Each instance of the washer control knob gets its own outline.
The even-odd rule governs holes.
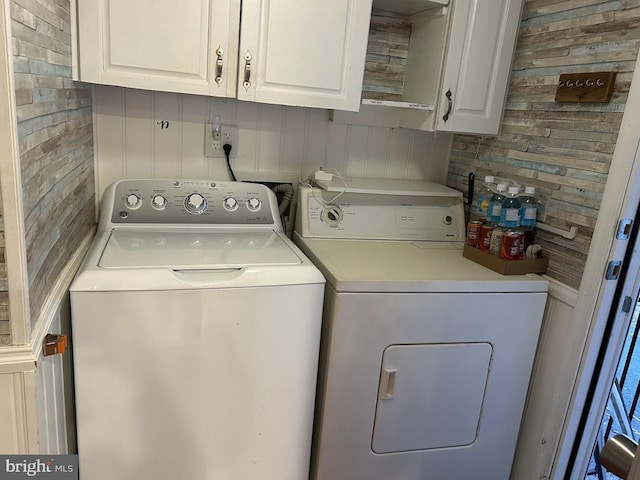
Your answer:
[[[154,195],[152,199],[152,206],[154,209],[161,210],[166,208],[167,206],[167,199],[161,195]]]
[[[125,201],[125,205],[130,209],[136,209],[140,207],[142,202],[141,203],[141,199],[138,195],[134,194],[130,194],[126,196]]]
[[[238,204],[237,200],[233,197],[228,197],[223,200],[223,206],[226,210],[230,211],[234,211],[238,208]]]
[[[258,211],[261,207],[261,200],[255,197],[253,197],[247,200],[247,207],[250,211],[254,212]]]
[[[329,205],[321,211],[321,216],[322,220],[330,227],[337,227],[343,219],[343,213],[339,206],[333,205]]]
[[[187,211],[191,213],[197,214],[201,213],[205,211],[207,207],[207,201],[205,197],[198,193],[193,193],[185,197],[184,205]]]
[[[453,217],[450,215],[446,215],[443,219],[443,223],[446,225],[451,225],[453,222]]]

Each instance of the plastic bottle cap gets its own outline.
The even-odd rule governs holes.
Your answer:
[[[514,194],[514,195],[519,193],[519,187],[515,187],[509,187],[508,189],[508,193],[510,194]]]
[[[499,191],[506,191],[507,187],[507,185],[503,183],[499,183],[496,188]]]
[[[489,175],[484,177],[484,182],[487,183],[494,183],[495,181],[495,177],[493,176],[489,176]]]
[[[525,193],[528,194],[535,194],[535,187],[533,186],[526,186],[525,189]]]

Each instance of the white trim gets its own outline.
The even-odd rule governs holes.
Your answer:
[[[578,301],[578,290],[575,289],[561,282],[546,275],[542,275],[549,283],[549,296],[570,306],[575,307]]]
[[[538,229],[542,230],[559,235],[567,239],[573,239],[577,236],[578,226],[571,226],[569,230],[565,230],[557,227],[540,222],[535,225]]]
[[[85,237],[79,247],[58,276],[50,289],[47,297],[44,302],[43,307],[31,336],[31,350],[34,358],[39,358],[44,338],[49,332],[51,325],[55,319],[59,311],[61,303],[66,296],[70,285],[87,252],[95,234],[95,230],[93,229]]]
[[[16,373],[35,370],[37,361],[37,358],[35,357],[31,347],[27,345],[28,346],[3,347],[0,351],[0,374],[5,374]]]
[[[102,194],[99,190],[100,186],[99,177],[98,140],[99,142],[97,131],[98,119],[98,115],[95,108],[96,102],[96,85],[92,83],[90,87],[91,91],[92,115],[93,153],[94,181],[94,213],[96,222],[99,219],[100,205]]]
[[[24,232],[22,200],[22,187],[20,167],[13,79],[10,25],[8,21],[10,17],[10,2],[3,0],[0,22],[0,152],[0,181],[2,193],[3,215],[5,230],[5,247],[7,268],[11,341],[15,345],[23,345],[27,343],[30,331],[30,315],[28,293],[28,280],[25,237]]]
[[[72,50],[71,54],[72,62],[72,80],[77,81],[79,80],[79,44],[78,39],[77,16],[77,0],[70,0],[70,19],[71,41],[71,46]]]
[[[628,245],[627,240],[615,240],[614,236],[619,218],[634,218],[640,195],[640,182],[634,181],[640,178],[640,159],[637,155],[640,138],[636,127],[640,122],[640,55],[636,66],[609,174],[590,247],[579,293],[579,299],[574,313],[575,335],[584,345],[584,352],[577,367],[577,372],[572,396],[568,404],[562,430],[562,437],[555,456],[553,473],[555,478],[561,478],[568,467],[570,456],[582,413],[585,407],[588,389],[593,376],[605,325],[611,309],[617,281],[604,281],[603,273],[609,260],[622,260]]]

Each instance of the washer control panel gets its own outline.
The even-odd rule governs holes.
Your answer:
[[[108,208],[110,221],[116,224],[205,224],[258,225],[273,224],[277,215],[277,204],[274,194],[264,185],[252,183],[222,181],[145,179],[147,180],[122,180],[110,186],[105,192],[103,200],[104,208]]]

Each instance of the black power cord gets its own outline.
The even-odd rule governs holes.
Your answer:
[[[232,145],[227,143],[223,145],[223,149],[225,153],[227,165],[231,176],[233,181],[237,181],[230,162],[230,153],[232,149]]]

